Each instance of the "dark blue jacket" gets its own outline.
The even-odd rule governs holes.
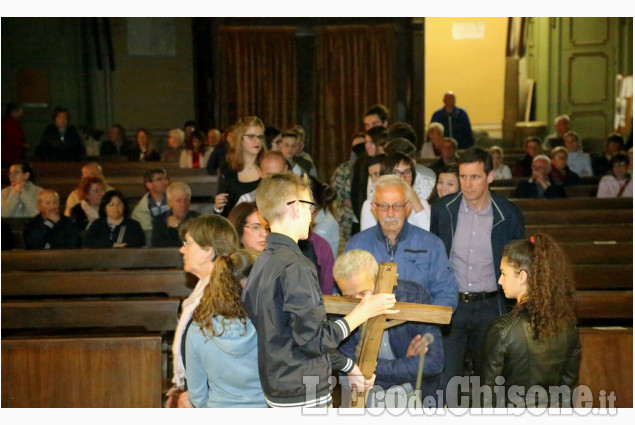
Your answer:
[[[431,324],[409,322],[388,329],[391,347],[396,359],[392,360],[377,359],[376,377],[375,384],[387,389],[394,385],[399,385],[410,382],[414,389],[416,382],[420,357],[416,356],[407,357],[406,353],[411,340],[417,335],[431,334],[434,338],[425,356],[421,387],[423,399],[427,396],[436,396],[436,390],[441,389],[441,374],[443,367],[443,350],[442,339],[439,327]],[[429,296],[425,289],[413,282],[399,280],[397,286],[394,291],[397,301],[424,304],[430,304]],[[361,332],[358,328],[340,347],[340,351],[348,357],[354,358],[356,346],[359,342]]]
[[[517,207],[506,199],[490,191],[494,216],[491,240],[496,280],[500,278],[500,265],[504,246],[512,240],[524,238],[525,231],[523,215]],[[432,205],[432,210],[430,231],[440,237],[445,245],[448,258],[450,257],[453,239],[457,224],[459,209],[462,197],[461,191],[455,194],[447,195]]]
[[[453,111],[450,114],[445,108],[441,108],[432,114],[431,122],[436,122],[441,123],[444,127],[444,136],[454,138],[458,143],[458,149],[466,149],[474,145],[474,139],[470,121],[466,111],[458,107],[454,107]]]

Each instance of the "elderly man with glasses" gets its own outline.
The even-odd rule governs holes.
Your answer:
[[[397,264],[399,279],[414,282],[425,288],[430,295],[432,304],[457,308],[457,283],[449,264],[443,243],[438,237],[423,229],[409,223],[406,219],[409,215],[412,207],[410,198],[411,194],[406,183],[398,175],[383,175],[376,181],[372,205],[372,210],[377,220],[377,224],[353,236],[346,245],[344,252],[356,249],[363,249],[371,252],[378,263],[385,262],[393,262]]]

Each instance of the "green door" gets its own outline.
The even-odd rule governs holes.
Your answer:
[[[615,86],[617,71],[619,18],[583,17],[585,18],[556,18],[552,29],[555,33],[551,39],[553,43],[552,54],[557,55],[551,63],[558,67],[558,72],[551,75],[558,77],[557,90],[552,90],[551,95],[558,97],[550,99],[550,105],[559,105],[559,110],[552,109],[552,118],[565,113],[571,117],[571,126],[582,138],[585,151],[601,151],[604,138],[613,130],[615,103]],[[552,121],[549,126],[554,127]]]

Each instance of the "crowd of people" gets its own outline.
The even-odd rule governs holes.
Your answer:
[[[189,297],[183,302],[173,344],[173,387],[166,396],[168,407],[328,407],[333,403],[329,378],[335,370],[349,388],[371,392],[367,406],[390,400],[399,405],[413,398],[455,407],[462,399],[455,377],[476,376],[487,386],[501,385],[496,377],[504,376],[504,386],[576,386],[579,366],[580,346],[573,313],[574,289],[570,268],[559,246],[547,235],[537,234],[526,240],[523,216],[514,203],[490,190],[493,180],[522,177],[513,197],[551,198],[564,196],[564,187],[604,169],[597,197],[632,196],[632,148],[624,154],[624,141],[617,135],[608,136],[604,157],[593,160],[581,150],[579,135],[559,124],[557,134],[546,139],[527,138],[524,157],[511,168],[503,164],[504,150],[496,145],[487,149],[475,146],[467,112],[457,107],[452,92],[445,95],[443,108],[436,112],[420,151],[415,130],[407,123],[389,123],[389,110],[376,104],[363,115],[364,131],[353,135],[349,160],[339,165],[328,183],[320,180],[313,159],[304,151],[305,131],[298,125],[282,130],[267,126],[256,116],[243,117],[223,133],[211,128],[205,137],[194,122],[168,132],[168,147],[158,153],[148,130],[138,129],[135,144],[126,140],[124,128],[114,124],[100,147],[100,156],[125,156],[131,161],[158,162],[142,176],[147,192],[130,211],[124,194],[109,185],[97,162],[85,164],[77,189],[67,197],[65,208],[61,208],[59,193],[33,183],[35,170],[17,155],[9,169],[10,186],[2,190],[2,217],[33,217],[24,230],[26,249],[158,247],[179,247],[185,270],[200,279]],[[355,361],[355,348],[362,336],[359,327],[371,317],[394,314],[396,301],[449,307],[453,314],[449,325],[407,323],[384,331],[375,376],[364,377]],[[80,133],[69,124],[68,110],[57,109],[36,151],[39,158],[52,161],[86,157]],[[191,210],[191,189],[185,182],[171,181],[160,161],[178,162],[182,168],[203,168],[219,177],[210,215]],[[394,294],[373,294],[379,262],[397,263],[399,279]],[[342,318],[326,315],[323,294],[360,298],[358,306]],[[404,390],[388,398],[378,394],[396,385]],[[473,405],[502,403],[495,399],[471,399]],[[424,154],[440,158],[427,166],[420,163]],[[571,395],[557,400],[557,405],[571,405]],[[420,355],[426,355],[425,368],[418,370]],[[547,371],[542,365],[547,358],[551,365]]]

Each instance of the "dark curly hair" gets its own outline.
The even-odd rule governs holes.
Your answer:
[[[503,255],[511,266],[515,268],[517,273],[523,270],[527,273],[527,292],[519,304],[514,308],[514,312],[518,313],[525,308],[530,315],[530,323],[536,339],[540,340],[554,335],[576,321],[575,310],[575,287],[571,265],[565,253],[559,244],[550,236],[546,234],[536,234],[529,239],[511,241],[504,249]]]
[[[248,317],[242,302],[242,288],[241,281],[247,277],[258,255],[254,250],[242,249],[225,256],[217,256],[214,260],[214,267],[210,276],[210,282],[205,288],[199,304],[193,312],[193,319],[199,326],[204,335],[209,335],[209,339],[224,334],[225,326],[231,323],[236,318],[246,327]],[[223,316],[221,332],[215,330],[212,323],[212,319],[219,315]]]

